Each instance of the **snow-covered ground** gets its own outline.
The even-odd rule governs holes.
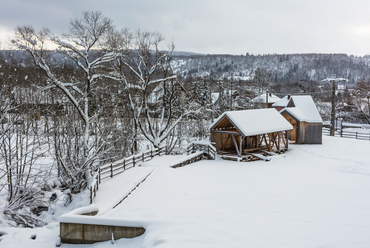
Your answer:
[[[176,169],[172,169],[167,166],[177,158],[163,156],[144,163],[141,168],[132,169],[132,173],[138,174],[152,172],[150,176],[126,199],[115,209],[107,211],[98,217],[136,220],[145,224],[146,233],[139,238],[117,240],[114,246],[131,247],[240,247],[309,248],[316,247],[351,248],[370,247],[370,142],[358,140],[324,136],[322,145],[292,145],[285,154],[274,156],[270,162],[259,161],[246,163],[220,160],[205,160]],[[52,223],[43,228],[32,229],[0,228],[0,233],[8,233],[0,238],[0,247],[53,247],[58,238],[59,229],[57,223]],[[76,245],[62,244],[62,247],[112,247],[111,241],[90,245]],[[113,191],[108,187],[102,188],[98,192],[97,200],[104,192]],[[109,183],[117,186],[119,181]],[[36,239],[29,239],[35,233]]]

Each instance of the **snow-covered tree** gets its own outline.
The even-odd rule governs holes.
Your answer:
[[[108,32],[113,29],[112,22],[109,18],[105,17],[99,12],[83,12],[80,19],[76,18],[70,22],[70,27],[69,32],[60,37],[53,35],[49,29],[44,28],[39,31],[35,30],[32,26],[26,25],[17,27],[16,34],[13,44],[20,49],[26,50],[32,57],[35,64],[44,74],[48,85],[43,89],[58,89],[73,107],[79,116],[81,132],[77,132],[79,137],[74,147],[82,150],[77,159],[71,160],[67,154],[57,153],[57,158],[63,169],[63,176],[67,178],[68,183],[73,192],[78,192],[86,186],[91,174],[94,161],[105,146],[104,141],[98,142],[91,142],[90,133],[91,125],[99,121],[99,113],[101,109],[91,112],[91,103],[95,93],[100,90],[99,85],[100,80],[109,72],[109,64],[116,59],[117,54],[113,52],[107,52],[103,49],[105,44]],[[44,50],[46,46],[51,44],[57,47],[56,52],[68,61],[72,62],[77,70],[78,75],[71,75],[57,67],[53,66],[52,61],[48,60],[46,56],[48,52]]]
[[[169,137],[176,126],[190,111],[181,108],[181,102],[183,101],[184,89],[177,79],[177,77],[172,70],[171,59],[174,48],[172,43],[167,50],[162,49],[161,46],[164,39],[162,35],[158,33],[145,32],[139,31],[133,33],[126,29],[112,34],[111,45],[122,54],[116,71],[117,73],[113,77],[124,85],[130,103],[129,105],[133,114],[132,116],[135,122],[135,129],[138,128],[146,139],[152,143],[154,147],[158,147]]]
[[[370,124],[370,82],[358,82],[353,92],[353,99],[352,101],[360,113],[360,115],[362,118],[362,120],[369,124]]]

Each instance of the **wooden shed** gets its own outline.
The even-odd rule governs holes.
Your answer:
[[[260,150],[273,151],[280,151],[288,149],[288,139],[287,141],[288,131],[293,129],[292,125],[281,115],[274,109],[255,109],[253,110],[249,110],[231,111],[225,112],[220,116],[216,120],[210,127],[211,137],[211,142],[216,146],[217,153],[222,154],[234,154],[240,158],[245,154]]]
[[[290,133],[289,139],[293,141],[298,144],[322,144],[322,119],[311,96],[309,95],[305,95],[303,96],[291,96],[287,104],[287,107],[280,111],[280,112],[289,122],[293,127],[293,129]]]

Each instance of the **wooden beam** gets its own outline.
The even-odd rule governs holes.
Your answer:
[[[220,133],[229,134],[242,135],[236,131],[226,131],[218,130],[214,130],[210,132],[213,133]]]
[[[240,136],[240,150],[239,148],[240,152],[241,156],[242,154],[243,149],[242,151],[242,145],[244,138],[244,136]]]
[[[289,141],[288,140],[288,131],[285,131],[285,139],[286,143],[285,144],[285,148],[288,148]]]
[[[241,156],[240,153],[237,143],[235,139],[234,135],[232,135],[233,140],[237,153],[239,157]]]
[[[272,136],[272,134],[270,133],[268,134],[269,138],[268,151],[271,152],[272,150],[271,142]]]

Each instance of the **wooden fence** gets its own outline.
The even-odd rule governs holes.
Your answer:
[[[95,175],[92,183],[89,189],[90,191],[90,204],[91,204],[99,188],[101,181],[105,179],[112,178],[117,175],[122,173],[126,170],[132,168],[136,166],[140,166],[141,163],[151,160],[154,156],[160,156],[167,153],[167,149],[166,145],[161,147],[157,148],[140,153],[106,165],[99,167]]]
[[[184,166],[201,160],[207,155],[208,159],[213,159],[214,161],[216,154],[216,149],[213,145],[209,144],[204,144],[195,142],[190,144],[187,148],[187,157],[181,161],[175,163],[171,165],[172,168],[176,168]]]
[[[357,132],[351,131],[346,131],[342,129],[338,129],[340,130],[335,130],[335,136],[338,136],[346,138],[353,138],[363,140],[369,140],[370,142],[370,132],[368,133]],[[323,128],[322,130],[324,135],[330,135],[330,129],[326,128]]]
[[[187,147],[187,153],[188,155],[196,151],[201,151],[211,159],[215,159],[216,155],[216,149],[213,145],[209,144],[205,144],[194,142]]]

